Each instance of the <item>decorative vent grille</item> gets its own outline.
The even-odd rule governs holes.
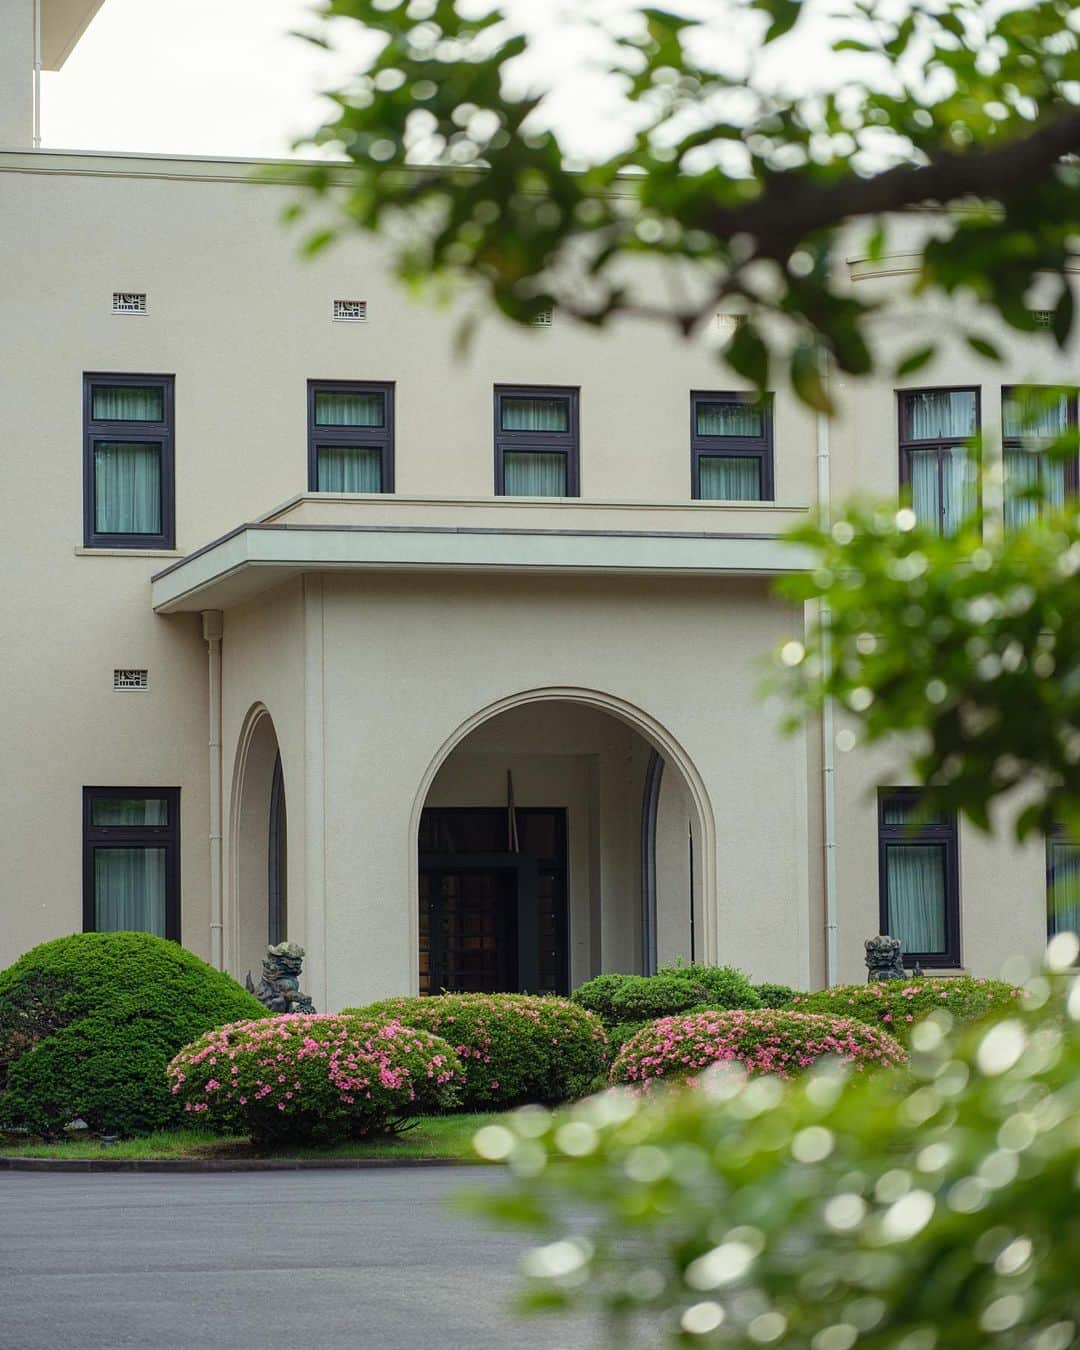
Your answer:
[[[363,322],[367,320],[367,302],[363,300],[333,300],[333,317],[334,321],[353,322]]]
[[[133,668],[115,668],[113,674],[113,685],[114,691],[148,691],[148,670]]]
[[[147,314],[147,293],[123,292],[115,292],[112,296],[112,312],[118,314]]]
[[[529,321],[532,326],[543,327],[551,327],[553,322],[553,311],[550,309],[546,309],[533,316]]]
[[[1052,327],[1053,319],[1053,311],[1038,309],[1031,311],[1033,319],[1037,327],[1048,329]]]
[[[726,333],[734,333],[745,321],[745,316],[740,314],[717,312],[716,317],[716,326]]]

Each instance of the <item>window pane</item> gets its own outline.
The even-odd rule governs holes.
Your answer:
[[[699,489],[701,499],[726,500],[760,500],[762,496],[761,487],[761,468],[759,459],[745,456],[736,457],[704,456],[699,459]]]
[[[569,430],[569,402],[568,398],[503,396],[500,400],[501,426],[503,430],[512,431],[565,432]]]
[[[926,439],[970,437],[975,435],[977,428],[976,395],[973,390],[920,392],[905,395],[908,411],[908,437],[912,439]]]
[[[696,403],[696,434],[708,436],[749,437],[761,438],[764,434],[764,418],[762,410],[753,404],[742,400],[722,400]]]
[[[1080,933],[1080,844],[1055,839],[1050,845],[1050,927],[1052,932],[1072,931]]]
[[[319,447],[317,454],[317,490],[325,492],[382,492],[382,455],[380,449],[367,447]]]
[[[160,387],[132,387],[94,384],[92,388],[91,418],[98,421],[144,421],[161,423],[164,419],[164,390]]]
[[[94,797],[91,802],[91,825],[96,826],[166,826],[168,822],[168,804],[164,798],[114,798]]]
[[[1013,391],[1003,397],[1003,432],[1006,437],[1057,438],[1069,428],[1069,401],[1067,395],[1059,395],[1048,399],[1046,392],[1035,389]]]
[[[96,931],[143,931],[165,937],[166,850],[160,847],[94,848],[94,881],[95,925]]]
[[[882,821],[884,825],[902,827],[914,822],[917,818],[920,825],[942,825],[947,823],[946,818],[938,812],[916,817],[922,802],[919,795],[901,795],[885,797],[882,803]]]
[[[965,448],[955,447],[942,451],[942,481],[944,492],[942,519],[943,534],[951,535],[956,533],[965,519],[975,511],[977,504],[977,487],[975,479],[975,466]]]
[[[504,452],[504,494],[509,495],[548,497],[561,497],[567,495],[567,456],[560,452],[514,452]]]
[[[95,531],[99,534],[160,534],[162,530],[161,489],[161,450],[157,443],[96,442],[94,448],[95,488]]]
[[[315,391],[315,423],[320,426],[353,426],[382,427],[385,423],[385,395],[378,391]]]
[[[940,528],[941,512],[938,464],[938,452],[934,450],[915,450],[908,453],[908,462],[912,503],[912,507],[920,523],[930,529]]]
[[[946,949],[945,906],[946,851],[944,844],[888,844],[886,850],[886,875],[889,933],[899,939],[903,953],[944,953]]]

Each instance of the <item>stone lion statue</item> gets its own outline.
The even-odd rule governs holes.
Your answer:
[[[878,935],[865,941],[865,960],[868,970],[868,982],[896,979],[907,980],[907,975],[901,960],[901,944],[894,936]]]
[[[246,987],[258,1000],[274,1013],[312,1013],[316,1011],[310,997],[299,989],[299,978],[305,953],[303,947],[290,941],[268,946],[262,965],[261,977],[257,988],[253,983],[250,970],[246,978]]]

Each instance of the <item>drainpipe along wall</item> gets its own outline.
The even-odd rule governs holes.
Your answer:
[[[836,807],[835,780],[835,721],[833,700],[825,699],[822,711],[822,814],[824,870],[825,946],[825,986],[835,985],[837,978],[837,934]],[[828,528],[831,518],[830,444],[830,415],[823,412],[817,415],[818,506],[823,525]],[[818,620],[820,624],[823,676],[827,676],[831,664],[830,609],[823,603],[819,608]],[[828,361],[823,354],[821,364],[823,385],[828,388]]]
[[[210,962],[216,969],[223,969],[223,880],[222,855],[222,695],[221,690],[223,615],[221,611],[202,611],[203,636],[208,645],[209,763],[209,855],[210,881]]]

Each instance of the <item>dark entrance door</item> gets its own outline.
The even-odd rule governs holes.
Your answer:
[[[423,813],[420,836],[420,993],[457,992],[567,992],[567,958],[565,813],[560,809],[521,808],[516,814],[520,851],[507,851],[508,820],[506,810],[482,808],[432,808]]]

